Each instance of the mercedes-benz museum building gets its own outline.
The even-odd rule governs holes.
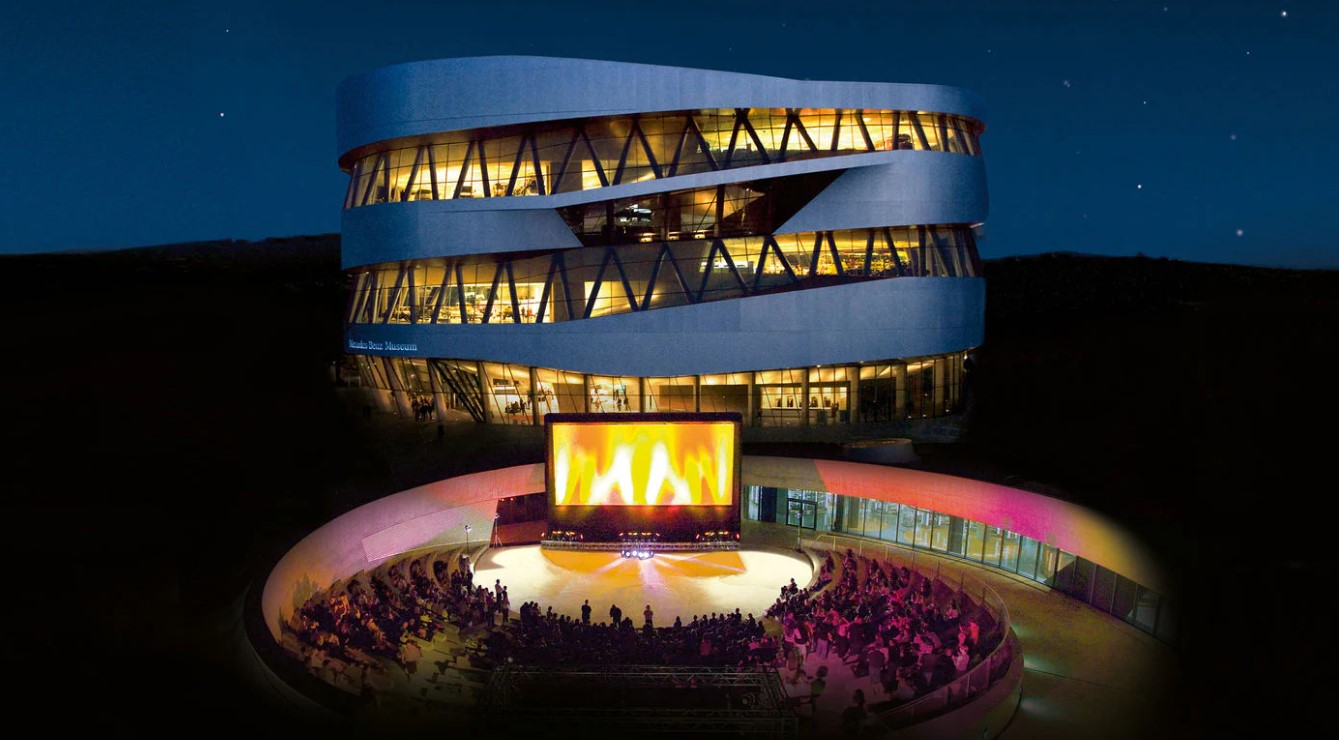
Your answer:
[[[973,234],[987,214],[981,100],[967,91],[935,85],[793,80],[745,74],[588,60],[501,56],[427,61],[387,67],[347,79],[337,91],[339,166],[350,174],[342,221],[342,261],[353,285],[346,317],[346,349],[386,410],[489,423],[540,424],[548,412],[735,411],[751,426],[804,426],[935,417],[960,409],[966,353],[982,341],[985,291]]]

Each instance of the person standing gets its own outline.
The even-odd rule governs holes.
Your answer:
[[[645,623],[645,627],[649,628],[653,626],[653,612],[648,603],[643,612]]]
[[[851,704],[842,711],[842,729],[844,737],[857,737],[860,733],[861,727],[867,716],[865,708],[865,697],[862,690],[858,689],[853,692]]]
[[[815,677],[810,682],[810,694],[808,700],[812,712],[816,714],[818,701],[826,687],[826,678],[828,671],[827,666],[820,666],[817,670]]]
[[[422,655],[422,651],[418,644],[411,638],[406,638],[401,648],[400,655],[400,659],[407,673],[412,676],[417,670],[417,663]]]
[[[583,624],[589,625],[590,621],[590,617],[592,609],[587,598],[581,608],[581,618]]]

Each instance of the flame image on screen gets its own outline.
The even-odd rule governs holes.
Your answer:
[[[621,423],[553,424],[551,456],[555,504],[559,506],[578,505],[588,506],[683,505],[730,506],[732,502],[736,431],[733,422],[657,423]]]

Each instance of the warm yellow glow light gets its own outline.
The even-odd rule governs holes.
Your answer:
[[[701,422],[674,424],[652,422],[554,424],[551,431],[554,496],[555,505],[691,505],[730,506],[734,484],[735,430],[732,422]]]

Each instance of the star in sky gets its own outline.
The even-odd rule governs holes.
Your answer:
[[[1238,228],[1235,233],[1237,237],[1241,237],[1244,236],[1244,230],[1240,228]]]
[[[1178,18],[1170,19],[1171,1],[1129,9],[1130,2],[1088,3],[1076,17],[1029,14],[1022,24],[1012,11],[1033,8],[1028,0],[984,4],[975,22],[960,29],[961,43],[993,58],[989,65],[958,57],[890,71],[879,66],[877,22],[841,27],[861,51],[801,60],[756,40],[740,39],[741,54],[706,43],[672,51],[631,47],[608,54],[615,61],[678,65],[798,78],[958,85],[984,98],[994,201],[989,258],[1036,251],[1028,216],[1028,166],[1042,156],[1058,169],[1081,164],[1058,161],[1065,151],[1092,167],[1045,193],[1057,212],[1051,243],[1064,243],[1064,225],[1078,219],[1092,238],[1075,248],[1096,253],[1133,251],[1104,213],[1081,210],[1087,202],[1121,201],[1122,179],[1135,172],[1181,188],[1192,182],[1212,197],[1191,215],[1157,205],[1162,195],[1139,201],[1163,242],[1147,248],[1181,258],[1214,257],[1214,242],[1230,246],[1232,258],[1272,264],[1286,259],[1273,250],[1235,237],[1231,219],[1254,223],[1284,207],[1318,221],[1327,205],[1318,194],[1331,184],[1305,158],[1256,155],[1256,149],[1317,132],[1309,123],[1283,137],[1276,122],[1278,106],[1287,105],[1292,120],[1332,120],[1339,111],[1339,97],[1318,95],[1290,99],[1285,90],[1322,88],[1334,76],[1325,70],[1325,43],[1315,11],[1304,10],[1301,26],[1268,31],[1255,11],[1292,23],[1292,9],[1244,2],[1241,12],[1207,14],[1197,3],[1178,4]],[[281,209],[234,209],[227,205],[252,196],[235,178],[209,178],[209,195],[191,208],[164,208],[150,220],[109,202],[86,224],[49,215],[39,197],[6,193],[0,200],[0,252],[105,246],[338,231],[339,212],[328,204],[346,189],[349,175],[333,163],[328,141],[309,142],[302,132],[334,129],[328,102],[344,78],[404,60],[398,44],[346,44],[300,20],[306,12],[269,13],[265,0],[232,0],[215,13],[164,13],[154,29],[141,24],[142,17],[113,2],[108,13],[67,22],[51,4],[22,4],[34,29],[79,31],[89,37],[49,48],[45,40],[0,44],[0,69],[23,68],[26,74],[5,78],[6,94],[22,96],[30,107],[65,113],[41,125],[33,115],[17,167],[74,154],[60,142],[88,134],[81,110],[47,99],[76,73],[89,81],[88,104],[118,107],[97,129],[104,142],[136,137],[172,142],[165,157],[186,161],[208,156],[240,164],[258,156],[233,129],[261,119],[275,122],[273,136],[301,143],[282,152],[282,167],[314,180]],[[549,42],[519,42],[487,23],[487,3],[427,3],[418,8],[422,21],[400,30],[416,57],[511,53],[585,57],[580,48],[557,40],[587,26],[551,3],[531,4],[537,21],[556,26]],[[133,98],[116,92],[125,79],[136,79],[149,100],[171,100],[189,86],[201,91],[188,115],[208,115],[212,104],[231,104],[239,89],[248,90],[246,121],[215,106],[212,118],[231,129],[203,137],[182,137],[130,123],[166,125],[168,117],[137,117]],[[1229,111],[1208,127],[1231,125],[1224,135],[1233,149],[1182,147],[1173,124],[1205,111]],[[476,45],[443,51],[428,28],[459,16],[478,28]],[[953,16],[952,8],[882,4],[888,17],[926,28]],[[265,34],[265,54],[236,54],[229,26],[213,25],[234,18]],[[776,29],[789,34],[791,22],[831,33],[829,13],[810,6],[775,17]],[[1053,148],[1036,147],[1026,123],[1037,116],[1059,121],[1068,138]],[[1015,50],[1077,32],[1085,43],[1065,47],[1045,64]],[[1296,224],[1297,232],[1320,264],[1333,265],[1336,252],[1310,229]],[[1242,180],[1307,182],[1305,199],[1278,188],[1252,191],[1239,185]],[[98,40],[105,36],[153,53],[108,56]],[[345,0],[294,0],[318,13],[358,6]],[[676,15],[644,5],[647,21],[681,30]],[[226,44],[154,44],[222,31]],[[934,44],[909,37],[905,55],[922,60]],[[185,196],[160,183],[145,180],[166,200]],[[1186,93],[1184,79],[1223,79]],[[1111,59],[1143,59],[1112,74]],[[1009,53],[994,55],[994,41],[1009,42]],[[313,54],[328,55],[339,62],[311,64]],[[106,173],[131,167],[108,159]],[[1240,106],[1256,92],[1264,106]],[[1144,15],[1144,8],[1170,17],[1159,22]],[[1221,58],[1234,53],[1247,57],[1249,65]],[[1175,148],[1178,157],[1157,156]]]

